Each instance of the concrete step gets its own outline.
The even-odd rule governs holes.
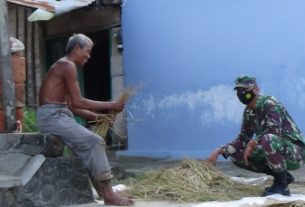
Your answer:
[[[22,181],[20,177],[11,176],[7,175],[0,175],[0,188],[9,188],[13,187],[20,186],[22,185]]]

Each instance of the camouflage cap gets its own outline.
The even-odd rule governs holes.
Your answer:
[[[237,77],[235,81],[235,85],[234,90],[238,88],[239,87],[245,88],[249,88],[252,87],[257,86],[256,79],[254,77],[248,76],[239,76],[241,77]]]

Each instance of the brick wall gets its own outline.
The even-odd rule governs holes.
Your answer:
[[[25,63],[25,59],[23,56],[16,54],[12,54],[12,59],[11,57],[12,65],[12,70],[14,78],[15,86],[16,106],[16,120],[18,120],[22,121],[23,119],[23,111],[25,104],[25,82],[26,78]],[[0,101],[0,133],[5,131],[5,123],[2,102]],[[2,87],[0,82],[0,95],[1,101],[2,99]]]

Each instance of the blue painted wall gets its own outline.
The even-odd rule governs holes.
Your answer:
[[[230,0],[124,0],[122,17],[124,48],[123,54],[126,85],[141,85],[141,90],[130,101],[127,107],[129,112],[128,129],[128,137],[129,149],[119,154],[159,157],[168,157],[179,158],[183,157],[206,158],[214,148],[233,139],[239,132],[243,107],[238,101],[233,90],[235,76],[246,74],[256,76],[262,93],[276,96],[287,108],[303,132],[305,131],[305,0]]]

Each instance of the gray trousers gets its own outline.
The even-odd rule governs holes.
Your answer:
[[[46,104],[39,107],[37,111],[37,120],[39,129],[43,133],[52,134],[58,136],[80,159],[90,172],[92,177],[96,180],[100,181],[104,181],[108,180],[112,178],[110,165],[109,164],[105,150],[105,141],[101,137],[87,129],[87,128],[77,123],[73,117],[73,113],[68,109],[67,105],[63,104]]]

